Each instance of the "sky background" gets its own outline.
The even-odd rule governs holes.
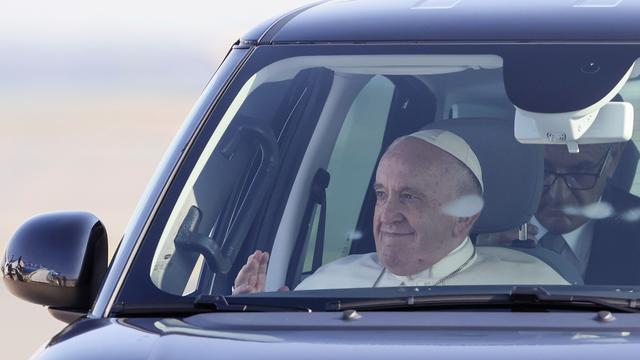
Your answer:
[[[72,0],[44,1],[18,1],[0,0],[0,249],[3,253],[7,242],[18,227],[30,217],[39,213],[60,210],[87,210],[98,216],[107,226],[111,254],[115,249],[133,209],[172,138],[231,45],[245,32],[262,21],[310,2],[306,0],[237,0],[230,2],[185,0],[181,1],[88,1]],[[42,307],[16,299],[0,283],[0,353],[3,359],[25,359],[65,326]]]

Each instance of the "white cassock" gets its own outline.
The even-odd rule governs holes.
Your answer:
[[[417,274],[406,276],[398,276],[383,268],[379,262],[376,253],[352,255],[334,261],[321,267],[297,286],[295,290],[377,287],[455,285],[568,285],[569,283],[544,262],[530,255],[508,248],[484,246],[475,247],[467,237],[457,248],[431,267]]]

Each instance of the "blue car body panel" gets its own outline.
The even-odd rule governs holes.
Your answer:
[[[309,359],[346,358],[388,359],[400,356],[404,359],[436,358],[441,359],[529,359],[556,358],[566,350],[570,350],[570,358],[598,358],[635,359],[640,351],[640,325],[635,314],[617,314],[615,321],[605,323],[596,321],[592,312],[562,313],[514,313],[508,312],[365,312],[360,320],[343,321],[340,313],[217,313],[196,315],[184,319],[168,318],[104,319],[84,320],[72,325],[56,337],[41,353],[41,359],[82,359],[90,353],[92,359],[129,359],[226,358]]]
[[[330,1],[306,8],[289,19],[280,19],[279,31],[265,39],[263,43],[338,42],[401,42],[424,41],[489,41],[525,42],[534,41],[634,41],[640,40],[640,29],[637,22],[637,15],[640,10],[640,3],[633,1],[603,0],[599,1],[561,0],[550,1],[452,0],[429,1],[403,0],[387,1],[383,0]],[[258,40],[253,31],[246,40]]]

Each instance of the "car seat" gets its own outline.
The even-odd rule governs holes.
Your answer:
[[[520,144],[514,137],[513,122],[505,119],[483,118],[459,118],[438,121],[428,125],[424,129],[438,129],[447,130],[463,138],[475,152],[481,165],[484,185],[484,207],[480,216],[471,231],[472,241],[477,234],[500,232],[517,228],[530,221],[538,206],[542,192],[543,176],[543,145]],[[582,276],[559,255],[541,247],[510,247],[515,250],[525,252],[542,260],[572,284],[582,283]],[[361,244],[358,253],[375,251],[374,240],[365,242],[366,250]]]

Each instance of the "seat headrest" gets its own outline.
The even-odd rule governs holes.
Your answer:
[[[478,158],[482,170],[484,186],[484,207],[480,217],[472,229],[471,233],[487,233],[503,231],[516,228],[530,220],[538,206],[542,190],[543,178],[543,147],[539,145],[521,144],[515,139],[513,125],[513,121],[487,118],[459,118],[439,121],[429,125],[424,129],[440,129],[449,131],[463,138],[473,150]]]

